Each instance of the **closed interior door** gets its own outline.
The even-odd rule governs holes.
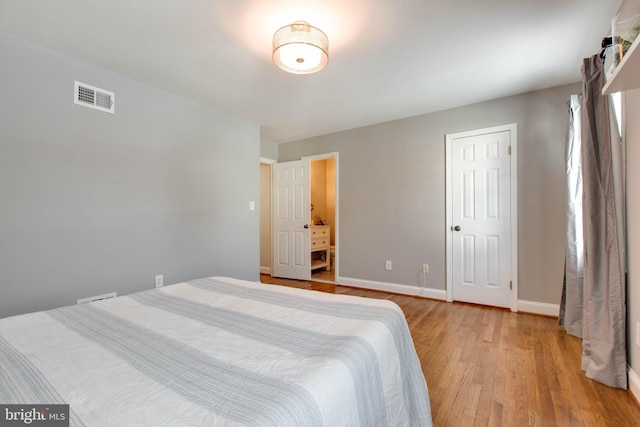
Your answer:
[[[273,249],[272,253],[273,259],[272,276],[304,280],[309,280],[311,275],[310,234],[309,230],[310,202],[309,160],[303,160],[290,162],[279,163],[273,164]]]
[[[452,300],[504,307],[513,307],[511,291],[512,274],[511,261],[511,201],[510,158],[512,129],[468,132],[447,136],[450,173],[450,227],[449,250],[451,274],[450,282]]]

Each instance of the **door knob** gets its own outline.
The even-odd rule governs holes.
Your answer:
[[[308,223],[307,225],[306,223],[304,226],[305,229],[308,229],[309,227]]]
[[[457,225],[456,226],[452,226],[451,229],[453,231],[460,231],[461,229],[461,227]]]

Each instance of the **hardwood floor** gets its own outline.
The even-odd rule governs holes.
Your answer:
[[[313,270],[311,277],[312,282],[313,281],[326,282],[330,282],[335,283],[335,270],[333,270],[327,271],[323,269]]]
[[[347,294],[392,300],[403,309],[412,334],[429,390],[434,426],[640,426],[640,407],[629,391],[611,388],[586,378],[580,368],[582,346],[580,340],[567,334],[557,324],[557,319],[513,312],[507,310],[459,303],[448,303],[407,296],[327,284],[272,278],[263,274],[261,282],[334,293]]]

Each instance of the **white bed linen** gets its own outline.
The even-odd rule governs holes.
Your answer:
[[[274,426],[428,426],[432,424],[427,388],[402,310],[393,302],[302,290],[219,277],[213,277],[159,288],[104,301],[0,319],[0,403],[70,403],[72,425],[101,426],[128,425],[134,426],[189,425],[233,426],[237,425]]]

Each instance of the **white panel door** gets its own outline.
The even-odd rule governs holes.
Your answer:
[[[510,151],[511,130],[456,134],[447,136],[450,155],[451,238],[450,243],[452,300],[461,301],[503,307],[512,307],[510,284],[511,278],[511,252]]]
[[[309,159],[290,162],[273,164],[273,225],[272,276],[277,277],[305,280],[309,280],[311,276],[310,234],[309,230],[310,204],[310,192]]]

